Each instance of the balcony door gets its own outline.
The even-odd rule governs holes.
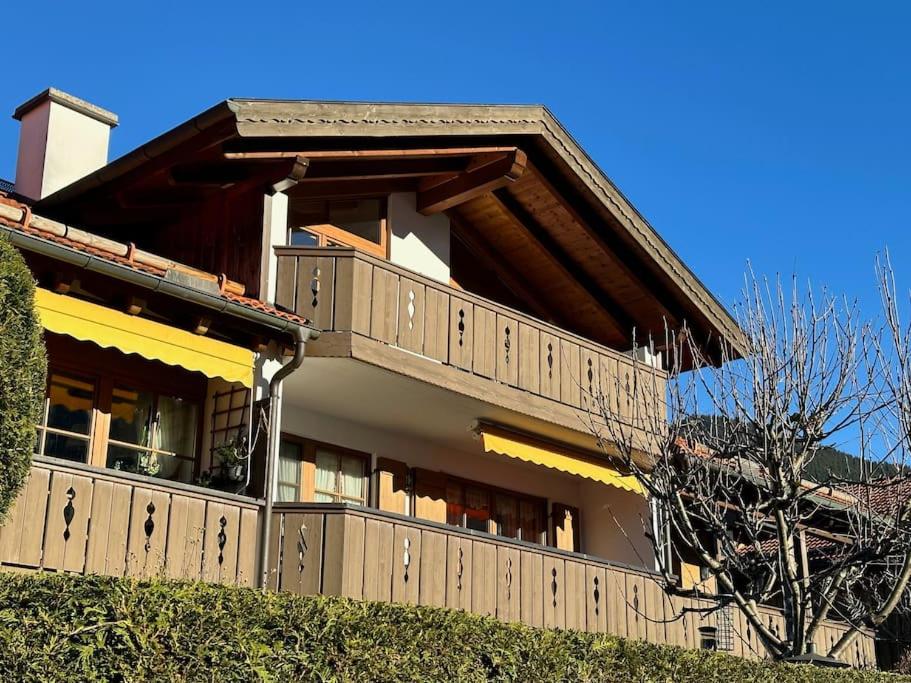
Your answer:
[[[282,438],[279,455],[276,500],[282,502],[348,503],[365,506],[368,498],[368,481],[369,455],[360,452],[285,434]]]

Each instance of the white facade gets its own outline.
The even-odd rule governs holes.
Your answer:
[[[443,214],[424,216],[416,211],[416,193],[394,193],[389,196],[387,214],[390,227],[390,262],[408,268],[437,281],[449,284],[450,278],[450,228],[449,219]]]

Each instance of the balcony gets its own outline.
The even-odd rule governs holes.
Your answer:
[[[630,356],[608,348],[494,302],[425,277],[384,260],[348,248],[276,247],[277,265],[276,304],[309,318],[325,334],[308,348],[308,355],[325,358],[349,357],[568,430],[580,430],[599,392],[608,395],[629,380],[634,367]],[[655,405],[654,398],[663,397],[666,374],[657,369],[647,392],[643,392],[641,406],[623,406],[620,417],[628,420]]]
[[[682,609],[698,610],[716,605],[710,598],[669,596],[661,590],[652,572],[587,556],[372,509],[340,504],[276,504],[273,520],[274,535],[270,555],[270,587],[299,594],[342,595],[350,598],[454,608],[538,627],[576,629],[699,649],[704,627],[714,627],[719,648],[744,657],[759,658],[763,648],[735,607],[704,614],[693,610],[676,620]],[[875,666],[873,635],[865,634],[845,657],[851,665]],[[828,621],[819,631],[819,650],[836,641],[846,626]],[[783,617],[773,608],[763,608],[771,628],[784,629]]]
[[[156,577],[199,580],[252,587],[256,582],[255,567],[260,503],[252,499],[215,492],[197,487],[36,456],[27,482],[0,531],[0,565],[8,568],[147,578]]]
[[[676,619],[682,609],[698,610],[716,605],[711,598],[667,596],[647,570],[588,556],[365,507],[331,503],[277,503],[274,509],[268,573],[270,588],[304,595],[319,594],[458,609],[539,627],[576,629],[693,648],[701,647],[704,627],[715,627],[719,646],[738,656],[759,658],[763,649],[736,609],[688,612]],[[189,579],[243,586],[255,585],[261,501],[208,491],[202,488],[39,457],[35,461],[28,481],[0,532],[0,569],[10,571],[37,570],[145,578]],[[865,667],[875,663],[873,634],[865,633],[845,656],[850,665]],[[830,620],[819,630],[818,651],[836,641],[846,626]],[[771,628],[784,629],[782,617],[772,608],[762,608]]]

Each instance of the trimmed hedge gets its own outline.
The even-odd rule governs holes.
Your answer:
[[[44,574],[0,574],[0,668],[4,680],[29,681],[538,681],[711,681],[763,683],[814,683],[880,681],[907,681],[911,678],[869,672],[819,669],[814,667],[748,662],[732,656],[642,643],[577,632],[540,630],[456,611],[318,597],[302,597],[196,583],[142,582],[121,579]]]
[[[20,253],[5,237],[0,237],[0,522],[5,517],[28,473],[35,444],[35,425],[39,419],[45,391],[46,373],[46,356],[42,336],[42,329],[34,306],[35,288],[33,278]]]

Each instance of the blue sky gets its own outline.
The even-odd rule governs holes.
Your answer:
[[[705,283],[727,304],[737,297],[748,258],[760,273],[798,274],[873,303],[873,253],[888,244],[903,285],[910,286],[911,154],[911,4],[902,2],[852,3],[843,2],[757,3],[702,2],[498,3],[361,3],[351,1],[331,3],[122,3],[14,3],[5,10],[0,118],[0,177],[13,177],[18,129],[9,115],[18,104],[50,84],[115,111],[122,119],[111,140],[115,157],[226,97],[256,97],[523,103],[545,103]]]

